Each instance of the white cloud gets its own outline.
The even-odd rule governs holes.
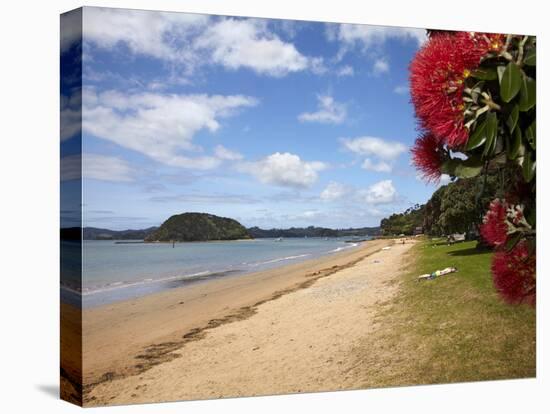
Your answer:
[[[61,160],[61,181],[66,181],[84,178],[116,182],[126,182],[133,181],[135,172],[126,161],[118,157],[89,153],[84,153],[81,158],[80,154],[63,157]]]
[[[373,65],[373,74],[378,75],[389,72],[389,68],[390,68],[389,64],[386,58],[380,58],[376,59]]]
[[[82,176],[82,165],[80,153],[75,155],[72,155],[61,158],[60,163],[60,177],[61,181],[80,180]]]
[[[317,181],[319,172],[328,167],[325,163],[317,161],[310,162],[301,160],[299,156],[291,153],[282,153],[276,152],[256,162],[252,162],[242,163],[238,168],[240,171],[249,173],[256,177],[260,182],[264,183],[296,188],[305,188],[310,186]]]
[[[242,67],[246,67],[259,73],[275,76],[283,76],[291,72],[306,70],[312,63],[310,59],[299,52],[293,44],[282,41],[278,36],[268,30],[266,21],[254,19],[239,20],[227,18],[209,26],[197,39],[195,43],[195,48],[208,50],[213,62],[220,64],[230,69],[238,69]]]
[[[208,169],[217,167],[222,160],[213,156],[192,157],[182,154],[182,151],[199,151],[202,149],[192,143],[194,135],[201,130],[214,132],[220,128],[220,119],[231,116],[239,109],[252,106],[257,103],[254,98],[240,95],[223,96],[219,95],[185,95],[145,93],[126,94],[116,91],[109,91],[98,93],[91,89],[85,89],[83,96],[82,126],[84,131],[97,137],[114,142],[124,147],[141,153],[157,161],[167,165],[186,168]]]
[[[374,162],[370,159],[366,158],[362,164],[361,167],[366,170],[377,172],[384,172],[388,173],[392,171],[393,167],[394,166],[390,163],[384,161]]]
[[[243,159],[243,155],[235,151],[228,149],[225,147],[221,145],[217,145],[214,149],[215,156],[218,158],[223,160],[234,161]]]
[[[404,95],[408,93],[409,91],[409,90],[408,86],[404,85],[397,85],[393,90],[393,92],[400,95]]]
[[[335,202],[342,207],[348,206],[366,206],[368,211],[374,215],[380,215],[385,214],[380,211],[378,206],[391,204],[399,201],[398,193],[393,184],[392,180],[384,180],[375,183],[366,188],[358,188],[353,186],[332,181],[327,186],[320,194],[320,200],[327,202]],[[352,214],[350,211],[348,214]]]
[[[237,194],[217,193],[215,194],[175,194],[163,196],[159,196],[151,197],[150,200],[154,202],[165,203],[182,203],[205,204],[209,205],[216,204],[247,204],[247,205],[259,203],[259,200],[252,196],[243,194]]]
[[[395,141],[391,141],[376,137],[365,136],[363,137],[359,137],[354,139],[342,138],[341,141],[346,149],[359,155],[371,156],[375,156],[383,160],[389,161],[397,159],[401,154],[407,151],[407,147],[403,144]]]
[[[344,24],[334,25],[332,24],[327,27],[327,39],[334,41],[340,41],[342,48],[339,55],[341,56],[354,47],[358,47],[364,51],[373,48],[382,46],[388,39],[398,39],[404,41],[415,41],[419,46],[423,44],[427,38],[425,29],[393,27],[356,24]]]
[[[315,112],[305,112],[299,115],[298,118],[301,122],[313,122],[339,124],[343,122],[347,115],[346,105],[336,102],[331,96],[325,95],[317,95],[318,103],[318,110]]]
[[[360,190],[358,194],[366,203],[374,205],[383,204],[388,204],[397,201],[398,194],[391,180],[384,180],[374,184],[370,186],[364,190]]]
[[[84,178],[88,178],[107,181],[124,182],[133,181],[134,171],[127,162],[117,157],[88,153],[84,153],[82,159],[82,170]]]
[[[284,41],[269,28],[269,20],[254,19],[217,18],[204,15],[100,8],[84,8],[84,26],[85,38],[100,48],[109,49],[124,45],[134,54],[147,56],[179,64],[186,74],[191,74],[196,67],[205,64],[218,64],[230,69],[248,68],[260,74],[280,77],[292,72],[311,70],[315,73],[321,73],[324,69],[322,58],[303,56],[292,43]]]
[[[60,96],[60,136],[62,142],[76,135],[81,132],[82,98],[80,91],[80,89],[68,97],[63,95]]]
[[[347,65],[340,67],[336,72],[337,76],[341,77],[346,76],[353,76],[355,72],[353,67],[348,65]]]
[[[209,22],[209,17],[205,15],[121,9],[90,7],[92,8],[84,8],[83,23],[84,41],[91,41],[100,48],[109,49],[122,45],[126,46],[132,53],[172,61],[193,61],[194,57],[187,44],[178,45],[177,39],[184,39],[204,27]]]
[[[323,215],[320,211],[316,210],[307,210],[305,211],[304,211],[295,215],[296,220],[297,219],[301,219],[303,218],[307,219],[310,219],[322,216]]]
[[[350,187],[340,183],[336,182],[330,182],[324,190],[320,193],[320,198],[325,201],[332,201],[340,199],[350,193],[351,189]]]

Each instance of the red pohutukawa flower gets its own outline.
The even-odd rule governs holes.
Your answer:
[[[457,32],[455,33],[444,33],[431,37],[424,47],[418,52],[410,66],[410,80],[412,100],[417,116],[420,120],[422,127],[430,131],[437,137],[445,141],[450,148],[457,148],[463,146],[468,140],[469,132],[464,123],[464,107],[463,96],[465,79],[478,67],[483,57],[490,52],[498,52],[503,46],[503,35],[491,35],[480,33]]]
[[[507,216],[507,203],[498,199],[496,199],[491,202],[488,210],[483,220],[483,223],[480,227],[480,233],[486,242],[494,246],[498,247],[502,245],[506,242],[508,235],[508,227],[506,222]]]
[[[422,175],[425,180],[432,182],[438,181],[441,175],[441,166],[444,160],[444,150],[443,143],[431,133],[425,133],[417,138],[414,146],[411,151],[413,162],[418,170],[420,170]]]
[[[458,44],[458,47],[463,48],[465,63],[470,66],[470,70],[477,68],[484,56],[491,52],[497,53],[501,51],[505,43],[505,35],[501,34],[495,34],[472,32],[458,32],[456,40]]]
[[[513,304],[526,303],[534,305],[536,298],[536,259],[535,255],[529,253],[526,241],[521,241],[510,251],[497,251],[493,259],[492,269],[494,285],[506,302]]]

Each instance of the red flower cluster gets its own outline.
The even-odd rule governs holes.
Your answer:
[[[513,304],[526,303],[534,306],[536,299],[536,258],[534,254],[529,254],[529,250],[526,241],[521,241],[510,251],[497,251],[493,259],[492,269],[494,285],[504,299],[509,303]]]
[[[480,229],[480,233],[486,241],[497,248],[492,264],[492,271],[494,284],[497,290],[506,301],[513,304],[526,303],[534,305],[536,294],[536,256],[529,252],[527,240],[521,240],[512,250],[507,251],[504,246],[508,238],[508,227],[507,223],[509,203],[496,199],[491,202]],[[523,216],[520,210],[516,210],[511,222],[521,220]]]
[[[507,207],[508,207],[507,203],[497,199],[496,199],[491,202],[488,210],[483,220],[483,223],[480,227],[480,233],[486,242],[493,246],[499,247],[506,242],[508,235],[507,233],[508,227],[506,223]]]
[[[425,133],[425,134],[417,138],[414,146],[411,151],[413,162],[418,170],[420,170],[424,179],[429,182],[434,182],[438,181],[441,175],[441,165],[444,159],[444,150],[443,143],[431,133]]]
[[[452,148],[459,148],[467,142],[469,134],[464,124],[464,105],[463,101],[464,81],[479,65],[483,57],[491,51],[498,51],[502,48],[504,35],[490,35],[481,33],[457,32],[455,33],[444,33],[433,36],[417,54],[410,66],[410,78],[412,101],[415,107],[416,114],[420,121],[422,129],[429,131]]]

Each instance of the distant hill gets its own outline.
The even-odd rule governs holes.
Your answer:
[[[143,240],[153,232],[159,228],[157,227],[152,227],[144,229],[136,230],[131,229],[118,231],[113,230],[91,227],[85,227],[82,232],[84,240]]]
[[[177,233],[172,232],[176,226],[192,233],[189,237],[193,238],[200,237],[195,240],[231,240],[237,238],[274,238],[283,237],[287,238],[296,237],[346,237],[356,236],[361,237],[378,235],[381,227],[374,227],[335,229],[311,226],[302,228],[296,227],[285,229],[262,229],[258,227],[253,227],[246,229],[234,220],[201,213],[185,213],[178,216],[173,216],[165,222],[166,226],[160,234],[161,227],[153,227],[137,230],[124,230],[120,231],[90,227],[85,227],[82,232],[84,240],[159,240],[168,241],[173,239],[178,241]],[[228,238],[214,238],[215,232],[204,238],[194,233],[200,231],[196,227],[204,224],[191,222],[198,216],[207,216],[229,221],[221,226],[238,229],[236,238],[231,233]],[[172,222],[167,223],[171,218],[187,215],[185,219],[176,220],[178,224]],[[79,228],[75,228],[71,234],[74,238],[78,238],[80,234]],[[68,235],[67,229],[62,233]],[[211,230],[203,230],[207,232]]]
[[[379,227],[372,227],[341,229],[334,229],[310,226],[305,228],[297,228],[293,227],[288,229],[271,229],[267,230],[256,227],[249,228],[248,230],[252,237],[257,238],[300,237],[325,237],[366,236],[373,236],[378,234],[380,229]]]
[[[164,222],[161,226],[146,237],[144,241],[197,241],[226,240],[247,239],[252,238],[247,229],[236,220],[204,213],[185,213],[172,216]]]
[[[374,227],[351,228],[345,229],[338,229],[338,237],[351,236],[378,236],[380,233],[380,229],[379,225]]]

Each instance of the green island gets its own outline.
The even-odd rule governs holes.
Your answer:
[[[233,219],[205,213],[195,213],[191,212],[171,216],[157,229],[150,234],[145,239],[146,242],[172,242],[227,240],[248,239],[252,238],[246,228],[237,221]]]

